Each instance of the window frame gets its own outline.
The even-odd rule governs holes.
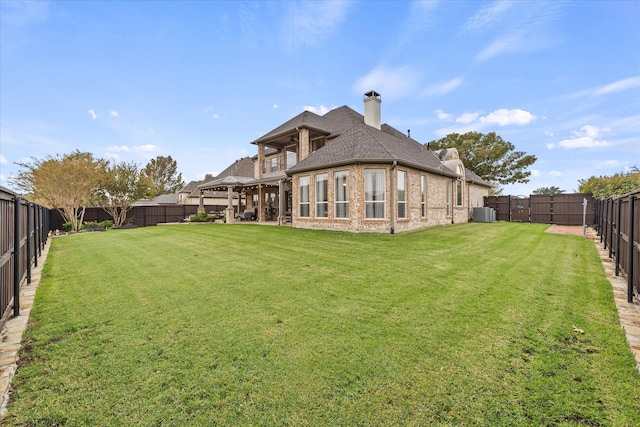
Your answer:
[[[325,173],[315,175],[315,218],[328,218],[328,175],[329,174]]]
[[[335,172],[334,173],[334,218],[339,219],[345,219],[349,218],[349,170],[344,170]],[[338,200],[343,199],[345,200]]]
[[[407,208],[407,172],[402,170],[398,170],[397,173],[396,186],[397,194],[397,219],[407,219],[408,215]],[[402,195],[402,201],[401,198],[401,193]]]
[[[426,201],[426,175],[421,175],[421,217],[424,218],[427,216]]]
[[[298,185],[299,192],[298,201],[298,216],[301,218],[310,218],[310,193],[309,195],[310,187],[310,176],[302,176],[299,178]],[[306,187],[306,192],[304,191],[304,187]]]
[[[365,189],[364,194],[364,202],[365,208],[364,215],[367,220],[386,220],[386,169],[371,168],[364,170],[364,185]],[[369,185],[370,181],[369,176],[377,177],[371,183],[376,184],[382,182],[382,190],[374,188],[368,190],[367,186]],[[372,208],[373,216],[369,216],[370,207]],[[382,195],[381,199],[375,199],[376,195]],[[381,174],[381,180],[378,174]],[[381,213],[381,216],[375,216]],[[382,208],[378,209],[380,205]]]

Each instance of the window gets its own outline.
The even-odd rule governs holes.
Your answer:
[[[370,219],[376,219],[385,218],[385,197],[386,171],[383,169],[365,169],[365,218]]]
[[[398,218],[407,218],[406,199],[406,171],[397,171],[397,214]]]
[[[318,138],[311,141],[311,152],[314,152],[318,150],[324,146],[325,145],[325,141],[324,137],[320,137],[322,138]]]
[[[421,215],[423,218],[426,217],[426,176],[422,174],[421,179]]]
[[[349,218],[349,213],[348,170],[334,173],[334,218]]]
[[[296,148],[294,147],[290,147],[286,149],[286,160],[285,158],[286,164],[286,168],[288,169],[296,165],[297,163],[297,157]]]
[[[320,174],[316,176],[316,209],[315,216],[324,218],[328,217],[328,174]]]
[[[309,217],[309,188],[310,180],[309,176],[304,176],[299,178],[299,217]]]
[[[462,206],[463,204],[462,199],[463,201],[462,190],[462,182],[461,180],[457,180],[456,183],[456,205],[458,206]]]

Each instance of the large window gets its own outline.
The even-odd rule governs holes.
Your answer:
[[[421,179],[421,215],[423,218],[426,217],[426,176],[422,174]]]
[[[453,189],[453,183],[451,186],[447,184],[446,199],[446,213],[447,217],[451,216],[452,215],[451,202],[451,197]]]
[[[370,219],[374,219],[385,218],[385,196],[386,174],[385,169],[365,169],[365,218]]]
[[[309,176],[304,176],[299,178],[299,217],[309,217],[309,190],[310,180]]]
[[[316,177],[316,186],[315,191],[316,195],[315,198],[316,202],[315,215],[317,217],[326,218],[328,215],[328,174],[317,174]]]
[[[406,197],[406,175],[407,175],[405,171],[397,171],[397,214],[398,218],[407,218]]]
[[[458,206],[462,206],[463,204],[463,195],[462,193],[463,189],[462,184],[462,180],[458,179],[456,182],[456,205]]]
[[[334,218],[349,218],[349,207],[348,176],[348,171],[342,171],[334,173]]]

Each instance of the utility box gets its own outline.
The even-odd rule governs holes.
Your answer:
[[[488,207],[473,207],[473,221],[478,222],[489,223],[495,221],[495,210]]]

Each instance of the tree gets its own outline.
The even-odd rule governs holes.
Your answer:
[[[103,180],[107,161],[100,159],[95,159],[91,153],[76,150],[72,153],[47,157],[43,159],[32,158],[32,163],[15,163],[25,169],[12,179],[12,183],[26,194],[34,201],[50,208],[57,209],[65,221],[70,223],[72,231],[78,231],[78,223],[82,223],[86,206],[96,205],[98,190]]]
[[[620,196],[631,192],[640,189],[640,170],[634,166],[627,172],[617,173],[611,176],[592,176],[588,179],[583,179],[578,181],[580,185],[578,190],[582,193],[592,193],[595,198],[604,198],[612,196]]]
[[[532,194],[537,195],[552,195],[564,193],[565,191],[555,186],[550,186],[552,187],[541,187],[533,191]]]
[[[466,167],[488,182],[503,184],[520,183],[525,183],[529,181],[530,171],[524,171],[538,159],[533,155],[528,155],[524,152],[514,150],[514,145],[508,141],[504,141],[501,137],[492,132],[485,135],[478,132],[469,132],[464,134],[452,133],[436,141],[431,141],[427,144],[431,150],[437,150],[454,147],[458,150],[459,155]]]
[[[112,163],[108,165],[103,183],[100,190],[103,208],[113,218],[114,226],[117,228],[123,226],[126,219],[127,213],[132,207],[133,202],[142,198],[146,197],[149,191],[149,184],[146,177],[143,176],[137,165],[133,162],[123,162],[119,163]]]
[[[185,185],[182,179],[182,174],[177,172],[177,162],[170,156],[158,156],[147,164],[142,171],[143,176],[147,177],[151,185],[149,197],[153,198],[161,194],[175,193]]]

